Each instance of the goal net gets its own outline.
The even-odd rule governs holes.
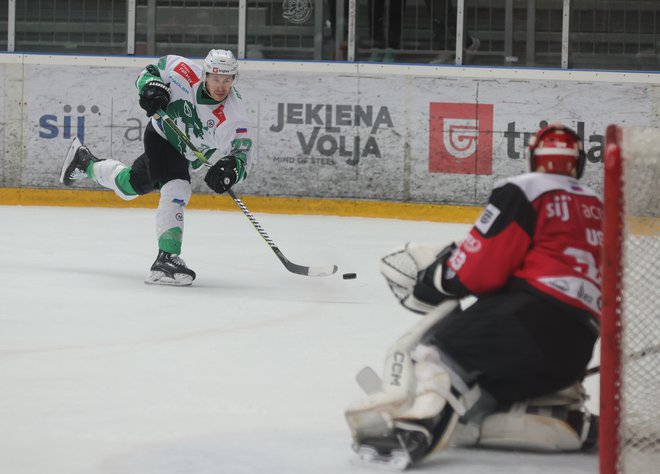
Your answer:
[[[601,333],[600,474],[643,474],[660,472],[660,129],[634,129],[610,125],[606,134],[604,192],[605,209],[603,225],[604,237],[603,270],[603,308]]]

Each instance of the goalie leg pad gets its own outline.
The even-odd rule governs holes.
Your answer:
[[[581,435],[566,420],[546,414],[535,414],[513,410],[508,412],[495,414],[486,417],[481,425],[481,429],[479,445],[485,447],[542,451],[573,451],[582,449],[582,442]]]
[[[402,464],[402,457],[407,453],[409,465],[423,458],[429,453],[443,448],[448,442],[460,416],[466,412],[466,402],[452,382],[450,371],[441,361],[436,349],[422,345],[409,353],[393,350],[387,358],[385,379],[390,383],[384,383],[382,391],[351,404],[347,409],[345,415],[353,437],[355,450],[363,460],[389,465]]]
[[[521,449],[550,452],[563,451],[575,451],[590,447],[594,444],[597,431],[597,418],[589,413],[584,406],[586,394],[581,384],[577,383],[571,386],[547,396],[512,405],[509,410],[492,413],[484,418],[478,430],[478,437],[470,441],[473,446],[478,439],[479,446],[504,449]],[[455,439],[456,444],[466,446],[468,438]],[[462,429],[463,435],[467,431]]]

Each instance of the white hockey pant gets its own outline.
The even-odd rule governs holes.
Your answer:
[[[138,197],[138,195],[128,195],[120,190],[116,183],[116,179],[120,172],[128,168],[124,164],[116,160],[107,159],[109,160],[104,160],[94,163],[93,168],[93,174],[96,182],[105,187],[112,190],[121,198],[128,201]]]

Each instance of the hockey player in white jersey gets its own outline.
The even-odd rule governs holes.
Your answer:
[[[116,160],[98,158],[76,138],[71,145],[61,170],[60,182],[70,187],[75,180],[86,178],[114,191],[121,199],[130,200],[156,190],[161,193],[157,213],[158,254],[144,283],[180,286],[191,285],[196,275],[180,257],[184,226],[184,210],[191,197],[190,170],[196,171],[206,167],[159,117],[157,111],[164,110],[197,148],[205,155],[210,165],[204,180],[210,188],[220,194],[245,178],[252,147],[249,121],[241,96],[234,86],[238,77],[238,63],[230,50],[213,49],[209,52],[201,66],[188,59],[174,55],[162,56],[156,64],[151,64],[142,71],[136,81],[140,105],[151,119],[144,132],[144,153],[129,167]]]

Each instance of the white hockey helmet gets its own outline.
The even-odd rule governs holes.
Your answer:
[[[233,75],[236,80],[238,77],[238,63],[231,51],[220,49],[211,49],[204,60],[203,65],[202,81],[206,82],[206,74],[210,73],[212,74]]]

